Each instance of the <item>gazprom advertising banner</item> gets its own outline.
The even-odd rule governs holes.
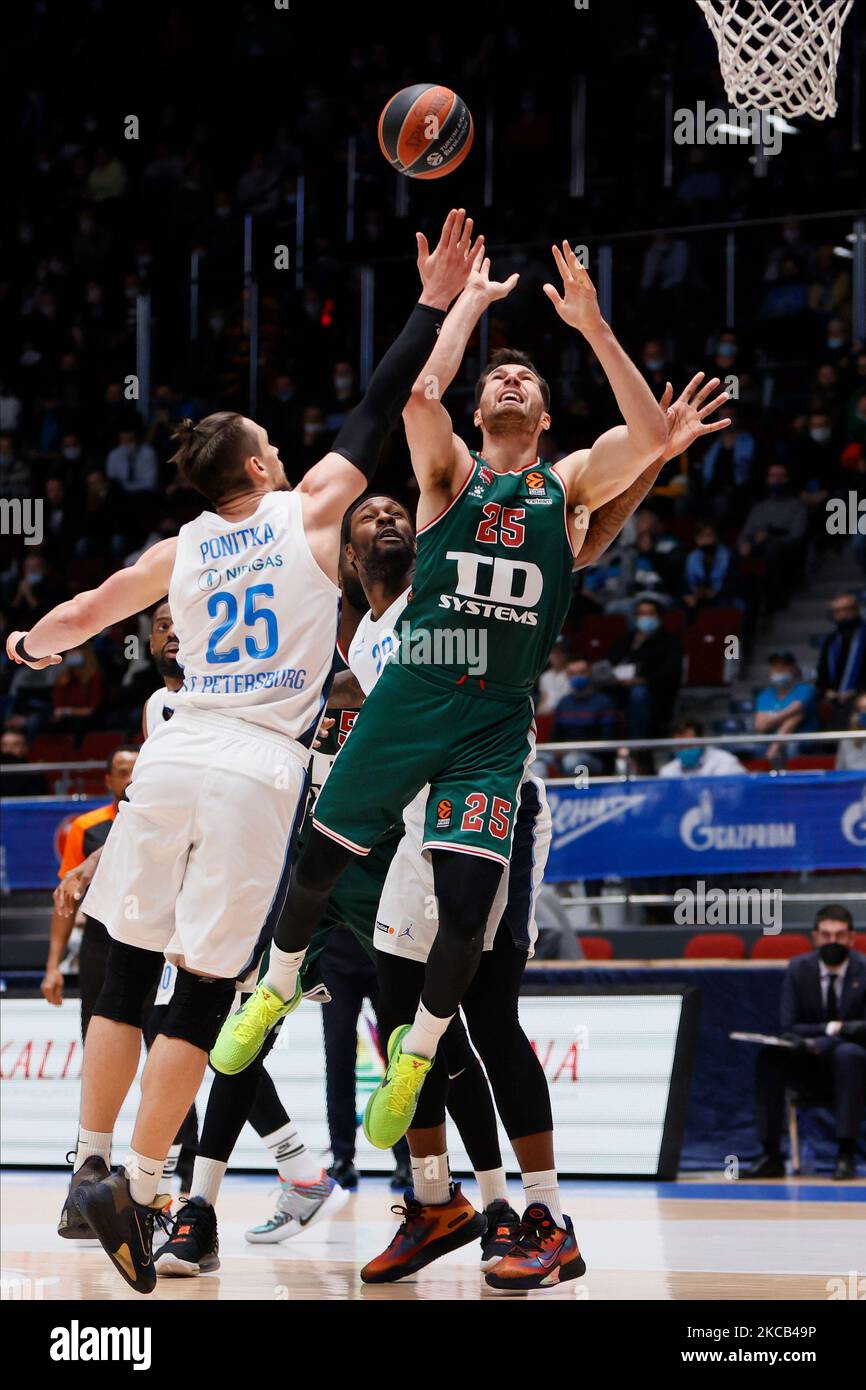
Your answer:
[[[613,876],[647,876],[770,872],[782,870],[866,868],[866,775],[856,772],[837,772],[822,774],[758,774],[709,778],[639,779],[621,783],[598,783],[579,788],[549,787],[553,827],[553,840],[545,878],[556,881]]]

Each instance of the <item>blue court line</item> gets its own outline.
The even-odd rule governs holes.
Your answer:
[[[563,1182],[563,1186],[576,1195],[599,1195],[612,1196],[619,1193],[665,1199],[794,1202],[814,1201],[832,1203],[847,1202],[866,1203],[866,1186],[849,1183],[818,1185],[795,1180],[789,1183],[763,1183],[750,1181],[712,1183],[667,1182],[653,1183],[607,1183]]]

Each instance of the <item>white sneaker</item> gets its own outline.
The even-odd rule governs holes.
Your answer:
[[[333,1216],[348,1202],[350,1194],[323,1171],[319,1179],[310,1183],[286,1182],[281,1179],[281,1187],[273,1215],[263,1223],[246,1231],[246,1240],[250,1243],[278,1243],[300,1234],[321,1220]]]

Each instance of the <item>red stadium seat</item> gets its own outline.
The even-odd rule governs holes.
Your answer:
[[[42,734],[33,739],[30,750],[30,762],[61,762],[72,761],[76,755],[72,736],[67,734]]]
[[[772,766],[769,760],[765,758],[755,757],[757,758],[746,758],[742,759],[745,767],[749,772],[770,772]]]
[[[549,714],[535,716],[536,734],[536,742],[541,743],[549,741],[553,726],[554,720],[554,713],[547,713]]]
[[[587,615],[580,623],[577,645],[581,655],[591,662],[606,659],[613,644],[627,632],[626,618],[620,614]]]
[[[725,643],[725,634],[697,631],[693,629],[682,638],[687,661],[686,685],[724,685],[726,676]]]
[[[123,735],[116,731],[94,731],[89,733],[84,737],[78,755],[81,761],[99,761],[106,760],[112,752],[124,742]]]
[[[714,959],[718,958],[738,960],[745,959],[746,951],[743,938],[731,933],[700,933],[690,938],[685,947],[684,956],[691,959]]]
[[[854,949],[859,952],[866,954],[866,933],[855,933],[854,940]]]
[[[663,619],[663,625],[665,632],[678,636],[684,631],[686,623],[686,616],[682,609],[675,608],[670,608],[665,611]]]
[[[831,755],[804,755],[793,757],[786,763],[786,769],[791,772],[802,771],[834,770],[835,765],[835,758]]]
[[[596,960],[611,960],[614,954],[612,943],[604,937],[582,935],[578,937],[585,958]]]
[[[699,610],[695,620],[693,631],[704,633],[714,633],[722,636],[739,635],[742,627],[742,613],[740,609],[732,607],[718,607]]]
[[[789,959],[809,952],[813,949],[810,940],[804,933],[788,933],[775,936],[762,936],[754,942],[750,955],[750,959]]]

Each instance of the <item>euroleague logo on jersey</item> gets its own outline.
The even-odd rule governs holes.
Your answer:
[[[453,811],[453,806],[450,799],[444,798],[438,802],[436,810],[436,830],[444,830],[450,828]]]
[[[546,481],[544,475],[536,470],[528,474],[526,478],[527,491],[531,497],[542,497],[546,496]]]

